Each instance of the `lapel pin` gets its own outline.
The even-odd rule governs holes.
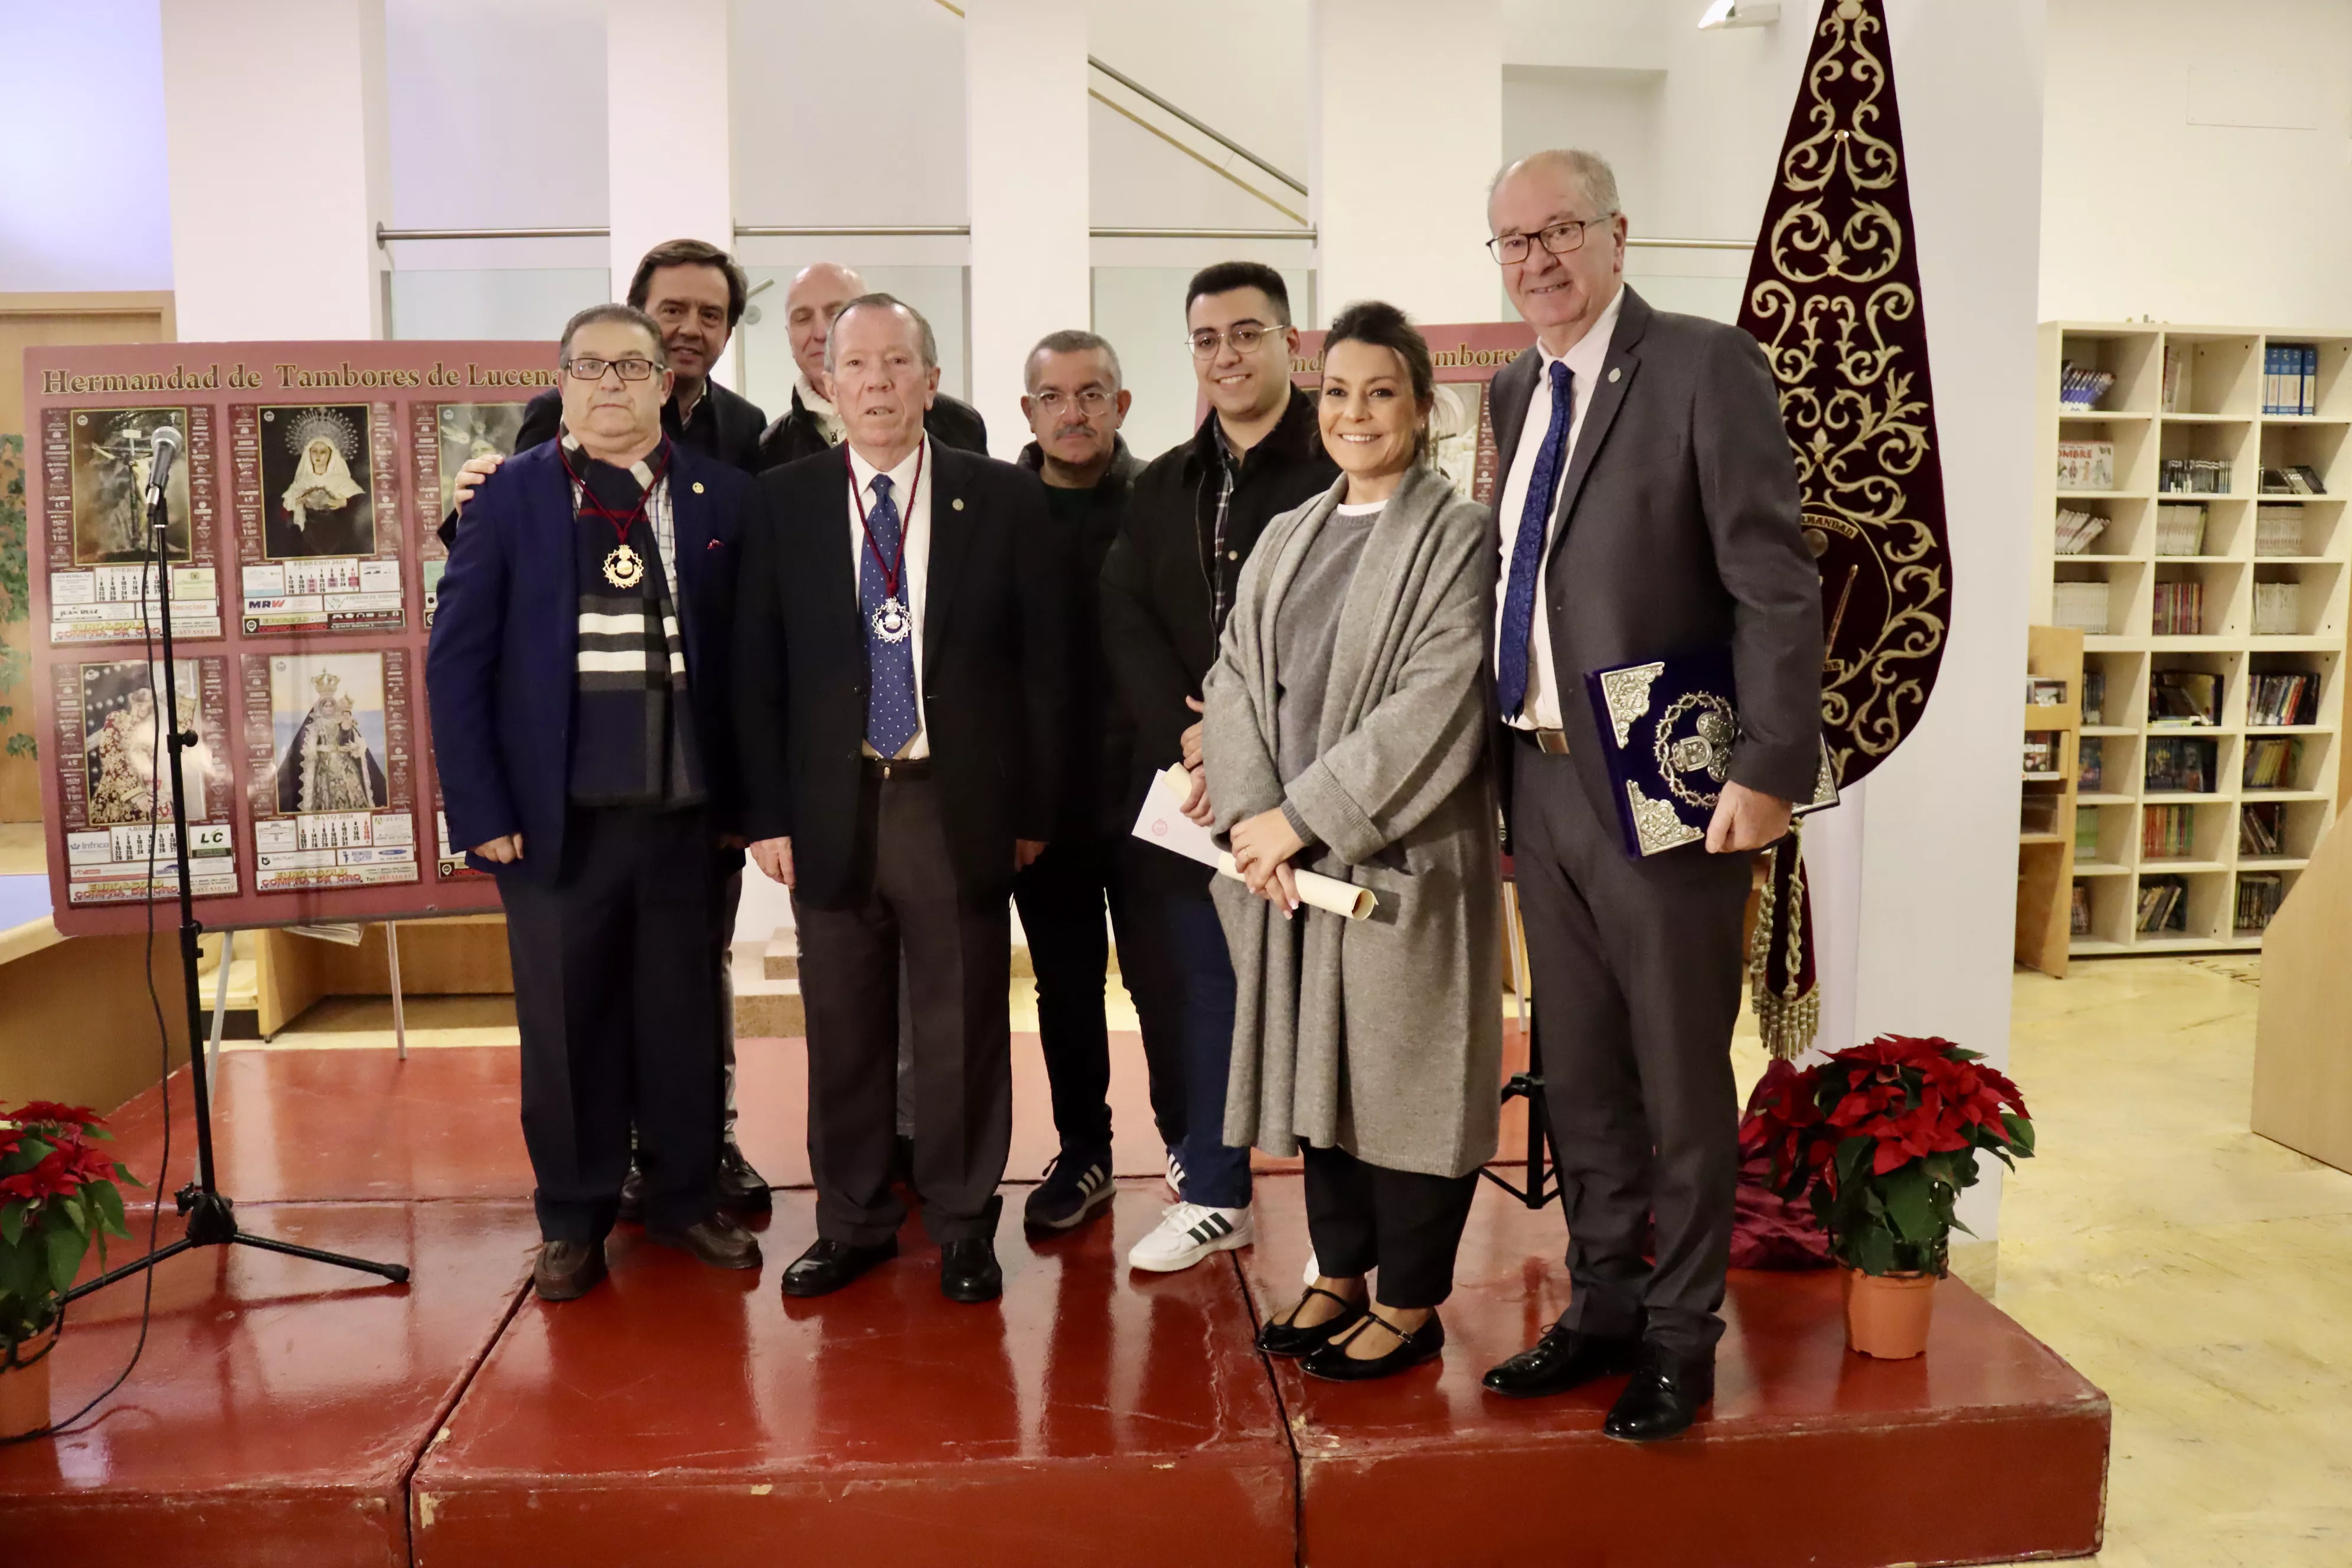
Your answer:
[[[704,493],[705,488],[703,482],[697,481],[692,484],[692,492],[698,495]]]
[[[1609,383],[1614,384],[1620,381],[1622,376],[1622,368],[1612,368],[1606,378]],[[701,488],[698,485],[698,490]]]
[[[961,511],[964,507],[964,503],[961,498],[956,498],[950,502],[952,510]]]

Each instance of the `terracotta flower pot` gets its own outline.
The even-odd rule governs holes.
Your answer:
[[[0,1437],[13,1437],[41,1428],[50,1423],[50,1354],[59,1331],[56,1324],[16,1347],[13,1364],[6,1356],[0,1356]]]
[[[1841,1265],[1848,1346],[1855,1352],[1880,1359],[1910,1359],[1924,1353],[1929,1331],[1937,1277],[1930,1272],[1874,1277]]]

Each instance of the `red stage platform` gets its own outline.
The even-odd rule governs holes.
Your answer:
[[[905,1256],[829,1300],[785,1303],[776,1272],[814,1234],[808,1194],[781,1193],[759,1277],[710,1272],[625,1232],[613,1240],[611,1288],[553,1309],[527,1297],[532,1228],[515,1110],[512,1050],[237,1052],[226,1058],[220,1124],[224,1181],[250,1229],[413,1266],[406,1289],[249,1249],[195,1252],[158,1271],[155,1325],[138,1373],[84,1434],[0,1453],[0,1560],[33,1552],[93,1565],[734,1563],[1173,1564],[1813,1564],[1839,1568],[2089,1554],[2100,1541],[2110,1415],[2105,1396],[1964,1285],[1944,1287],[1929,1355],[1913,1363],[1873,1363],[1843,1351],[1832,1275],[1735,1275],[1715,1411],[1688,1438],[1644,1450],[1599,1437],[1613,1383],[1543,1403],[1496,1401],[1477,1387],[1484,1367],[1531,1341],[1564,1301],[1560,1219],[1482,1190],[1466,1240],[1444,1362],[1381,1385],[1318,1385],[1250,1349],[1254,1314],[1292,1298],[1307,1247],[1296,1177],[1272,1171],[1259,1187],[1259,1246],[1174,1277],[1132,1274],[1122,1257],[1164,1202],[1133,1038],[1119,1047],[1120,1194],[1109,1215],[1065,1238],[1026,1242],[1009,1188],[1002,1304],[959,1308],[937,1294],[937,1253],[910,1225]],[[746,1043],[745,1143],[771,1177],[804,1184],[798,1042]],[[58,1354],[58,1412],[75,1409],[120,1369],[138,1324],[135,1282],[79,1305]],[[1031,1176],[1052,1151],[1034,1038],[1021,1042],[1014,1175]],[[118,1118],[132,1168],[153,1171],[152,1096]]]

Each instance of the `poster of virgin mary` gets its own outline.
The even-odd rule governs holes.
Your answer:
[[[162,688],[160,666],[126,661],[81,665],[81,696],[88,819],[91,826],[124,826],[173,820],[169,778],[157,754]],[[196,731],[199,742],[181,754],[182,783],[191,822],[201,822],[210,817],[205,784],[213,764],[212,748],[199,720],[200,690],[196,660],[178,660],[174,669],[182,728]]]
[[[284,656],[271,660],[272,727],[276,740],[275,788],[277,810],[282,814],[362,813],[383,809],[390,799],[383,760],[384,753],[383,679],[381,654]]]
[[[369,410],[365,405],[266,407],[261,411],[265,556],[272,560],[328,556],[363,556],[376,553],[368,439]]]

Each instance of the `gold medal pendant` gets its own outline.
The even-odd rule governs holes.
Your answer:
[[[603,574],[610,584],[622,589],[633,588],[641,581],[645,574],[644,559],[625,542],[621,542],[606,556],[602,564]]]

